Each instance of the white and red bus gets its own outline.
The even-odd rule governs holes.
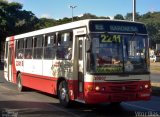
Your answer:
[[[90,19],[88,20],[83,20],[52,27],[31,32],[10,37],[7,38],[5,44],[5,55],[4,76],[7,81],[16,83],[20,92],[26,87],[27,87],[55,95],[58,95],[60,102],[63,106],[68,106],[72,100],[88,104],[94,104],[108,102],[120,104],[120,102],[127,101],[149,100],[151,96],[150,71],[149,68],[149,44],[147,31],[144,24],[140,23],[125,21],[121,21],[98,19]]]

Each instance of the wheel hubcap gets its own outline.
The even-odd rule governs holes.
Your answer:
[[[21,83],[22,82],[18,81],[18,87],[21,88]]]
[[[63,88],[61,90],[60,96],[61,94],[61,99],[64,100],[66,96],[66,90],[67,89]]]

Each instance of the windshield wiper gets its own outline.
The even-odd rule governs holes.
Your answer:
[[[131,40],[133,40],[137,34],[138,33],[134,32],[131,38]]]

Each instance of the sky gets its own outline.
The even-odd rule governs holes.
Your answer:
[[[6,1],[13,2],[18,2],[22,4],[24,10],[31,11],[38,17],[44,17],[48,18],[61,19],[65,17],[72,17],[72,9],[68,6],[77,6],[77,7],[73,9],[74,16],[80,16],[85,13],[90,13],[99,16],[110,16],[112,17],[116,15],[117,14],[122,14],[124,17],[127,13],[131,13],[132,11],[132,6],[133,0],[8,0]],[[136,12],[137,12],[142,15],[148,12],[151,12],[160,11],[160,0],[136,0]]]

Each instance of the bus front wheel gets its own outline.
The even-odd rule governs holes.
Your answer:
[[[70,103],[68,91],[67,82],[64,80],[60,82],[58,88],[58,97],[60,101],[60,103],[63,105],[61,106],[68,107],[69,107],[69,103]]]

